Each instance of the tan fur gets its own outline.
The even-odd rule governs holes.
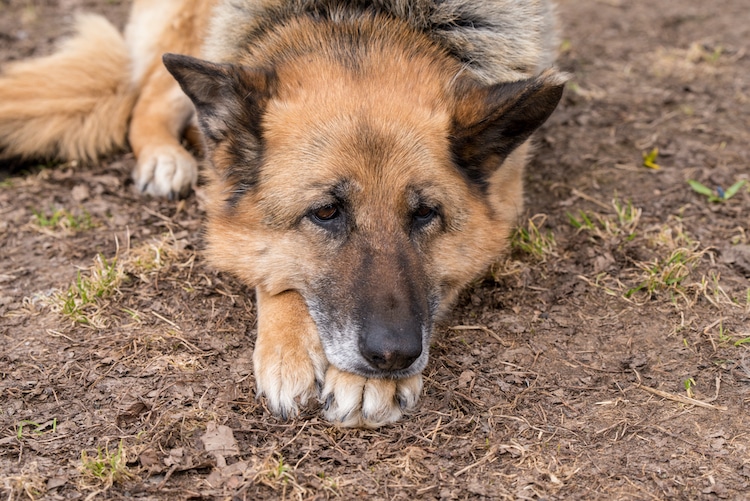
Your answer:
[[[254,353],[256,386],[259,393],[272,396],[268,400],[272,411],[277,414],[284,414],[298,404],[302,405],[317,397],[317,389],[325,378],[327,363],[315,326],[307,311],[306,306],[298,293],[291,291],[270,295],[260,289],[256,297],[258,306],[258,331]],[[292,395],[298,401],[287,401]]]
[[[90,161],[105,153],[125,146],[127,121],[137,97],[138,88],[130,82],[129,52],[123,38],[111,24],[100,16],[84,15],[78,18],[76,25],[77,35],[63,43],[56,54],[35,60],[15,63],[6,67],[0,79],[0,151],[4,156],[39,157],[52,157]],[[90,70],[91,61],[96,61],[100,71],[93,74]]]
[[[130,51],[131,70],[114,93],[136,88],[128,137],[138,160],[133,176],[140,191],[156,195],[183,196],[196,181],[196,162],[180,142],[194,112],[208,161],[206,254],[211,263],[256,288],[259,314],[254,360],[257,388],[272,412],[287,418],[313,397],[321,398],[325,418],[342,426],[379,426],[398,419],[418,402],[434,322],[447,311],[461,289],[502,254],[523,202],[522,171],[529,152],[528,136],[549,116],[560,98],[565,77],[550,69],[554,39],[552,6],[548,0],[291,0],[137,0],[126,32],[127,46],[109,30],[106,50],[89,47],[90,29],[81,29],[68,58],[80,67],[87,49],[93,66],[91,82],[109,59],[122,61],[124,46]],[[10,123],[25,128],[24,117],[14,118],[0,105],[0,147],[15,154],[66,155],[84,141],[85,158],[93,158],[118,141],[63,136],[48,138],[49,146],[28,142],[39,122],[30,122],[21,139],[4,132]],[[20,85],[11,68],[0,80],[0,102]],[[31,92],[19,109],[33,109],[46,96]],[[166,70],[157,58],[165,51],[204,56],[213,62],[175,54],[165,56]],[[38,76],[51,67],[43,60],[25,65]],[[128,117],[112,116],[121,125],[99,124],[121,133]],[[51,84],[44,92],[67,101],[58,88]],[[88,109],[93,123],[100,120],[96,106]],[[61,62],[56,79],[69,75]]]

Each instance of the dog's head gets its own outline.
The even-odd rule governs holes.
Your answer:
[[[214,173],[209,189],[208,255],[214,264],[273,294],[294,289],[304,297],[330,362],[342,370],[370,377],[407,377],[425,367],[433,322],[464,286],[499,256],[522,204],[521,181],[527,138],[553,111],[562,94],[563,78],[551,71],[525,81],[486,86],[461,73],[460,65],[438,51],[419,53],[410,47],[410,53],[356,59],[310,54],[260,69],[239,64],[214,64],[184,56],[166,55],[165,63],[195,105]]]

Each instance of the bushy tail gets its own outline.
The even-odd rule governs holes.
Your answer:
[[[25,159],[52,158],[89,161],[123,146],[126,141],[128,120],[137,96],[137,89],[131,78],[131,59],[124,38],[112,24],[102,17],[88,14],[77,17],[76,35],[64,42],[56,52],[50,56],[9,64],[0,75],[0,157],[20,157]]]

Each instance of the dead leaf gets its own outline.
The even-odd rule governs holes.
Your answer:
[[[461,388],[466,387],[476,376],[475,372],[470,370],[466,370],[461,373],[458,379],[458,387]]]
[[[132,424],[138,421],[141,414],[151,409],[147,404],[139,401],[134,403],[122,412],[117,415],[116,421],[118,426],[122,426]]]
[[[90,191],[88,185],[83,184],[73,187],[71,191],[71,195],[74,200],[79,203],[84,201],[90,197]]]
[[[157,452],[153,449],[150,448],[143,451],[139,456],[139,461],[142,466],[150,470],[153,467],[160,467],[161,465]]]
[[[209,422],[206,427],[206,431],[200,438],[206,452],[212,454],[216,459],[218,467],[226,467],[226,462],[225,457],[239,455],[239,448],[231,428],[224,425],[219,425],[215,422]]]
[[[66,476],[57,476],[47,479],[47,490],[51,490],[64,485],[67,483],[68,479]]]

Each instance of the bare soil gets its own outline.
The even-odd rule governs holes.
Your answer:
[[[698,1],[560,0],[563,35],[560,66],[575,75],[559,108],[538,136],[538,148],[527,173],[527,210],[510,257],[463,295],[452,316],[437,331],[423,397],[415,413],[395,425],[374,431],[336,429],[318,417],[314,407],[292,422],[276,420],[255,400],[251,361],[255,324],[254,294],[231,277],[213,272],[202,259],[202,191],[179,203],[141,198],[133,193],[129,174],[134,159],[127,152],[89,168],[66,164],[5,174],[0,186],[0,487],[6,499],[466,499],[746,499],[750,490],[750,191],[748,182],[729,200],[711,202],[686,183],[695,179],[713,191],[750,178],[750,30],[746,0]],[[101,11],[122,26],[129,6],[121,0],[0,0],[0,62],[48,53],[77,10]],[[658,169],[646,167],[643,156],[656,148]]]

